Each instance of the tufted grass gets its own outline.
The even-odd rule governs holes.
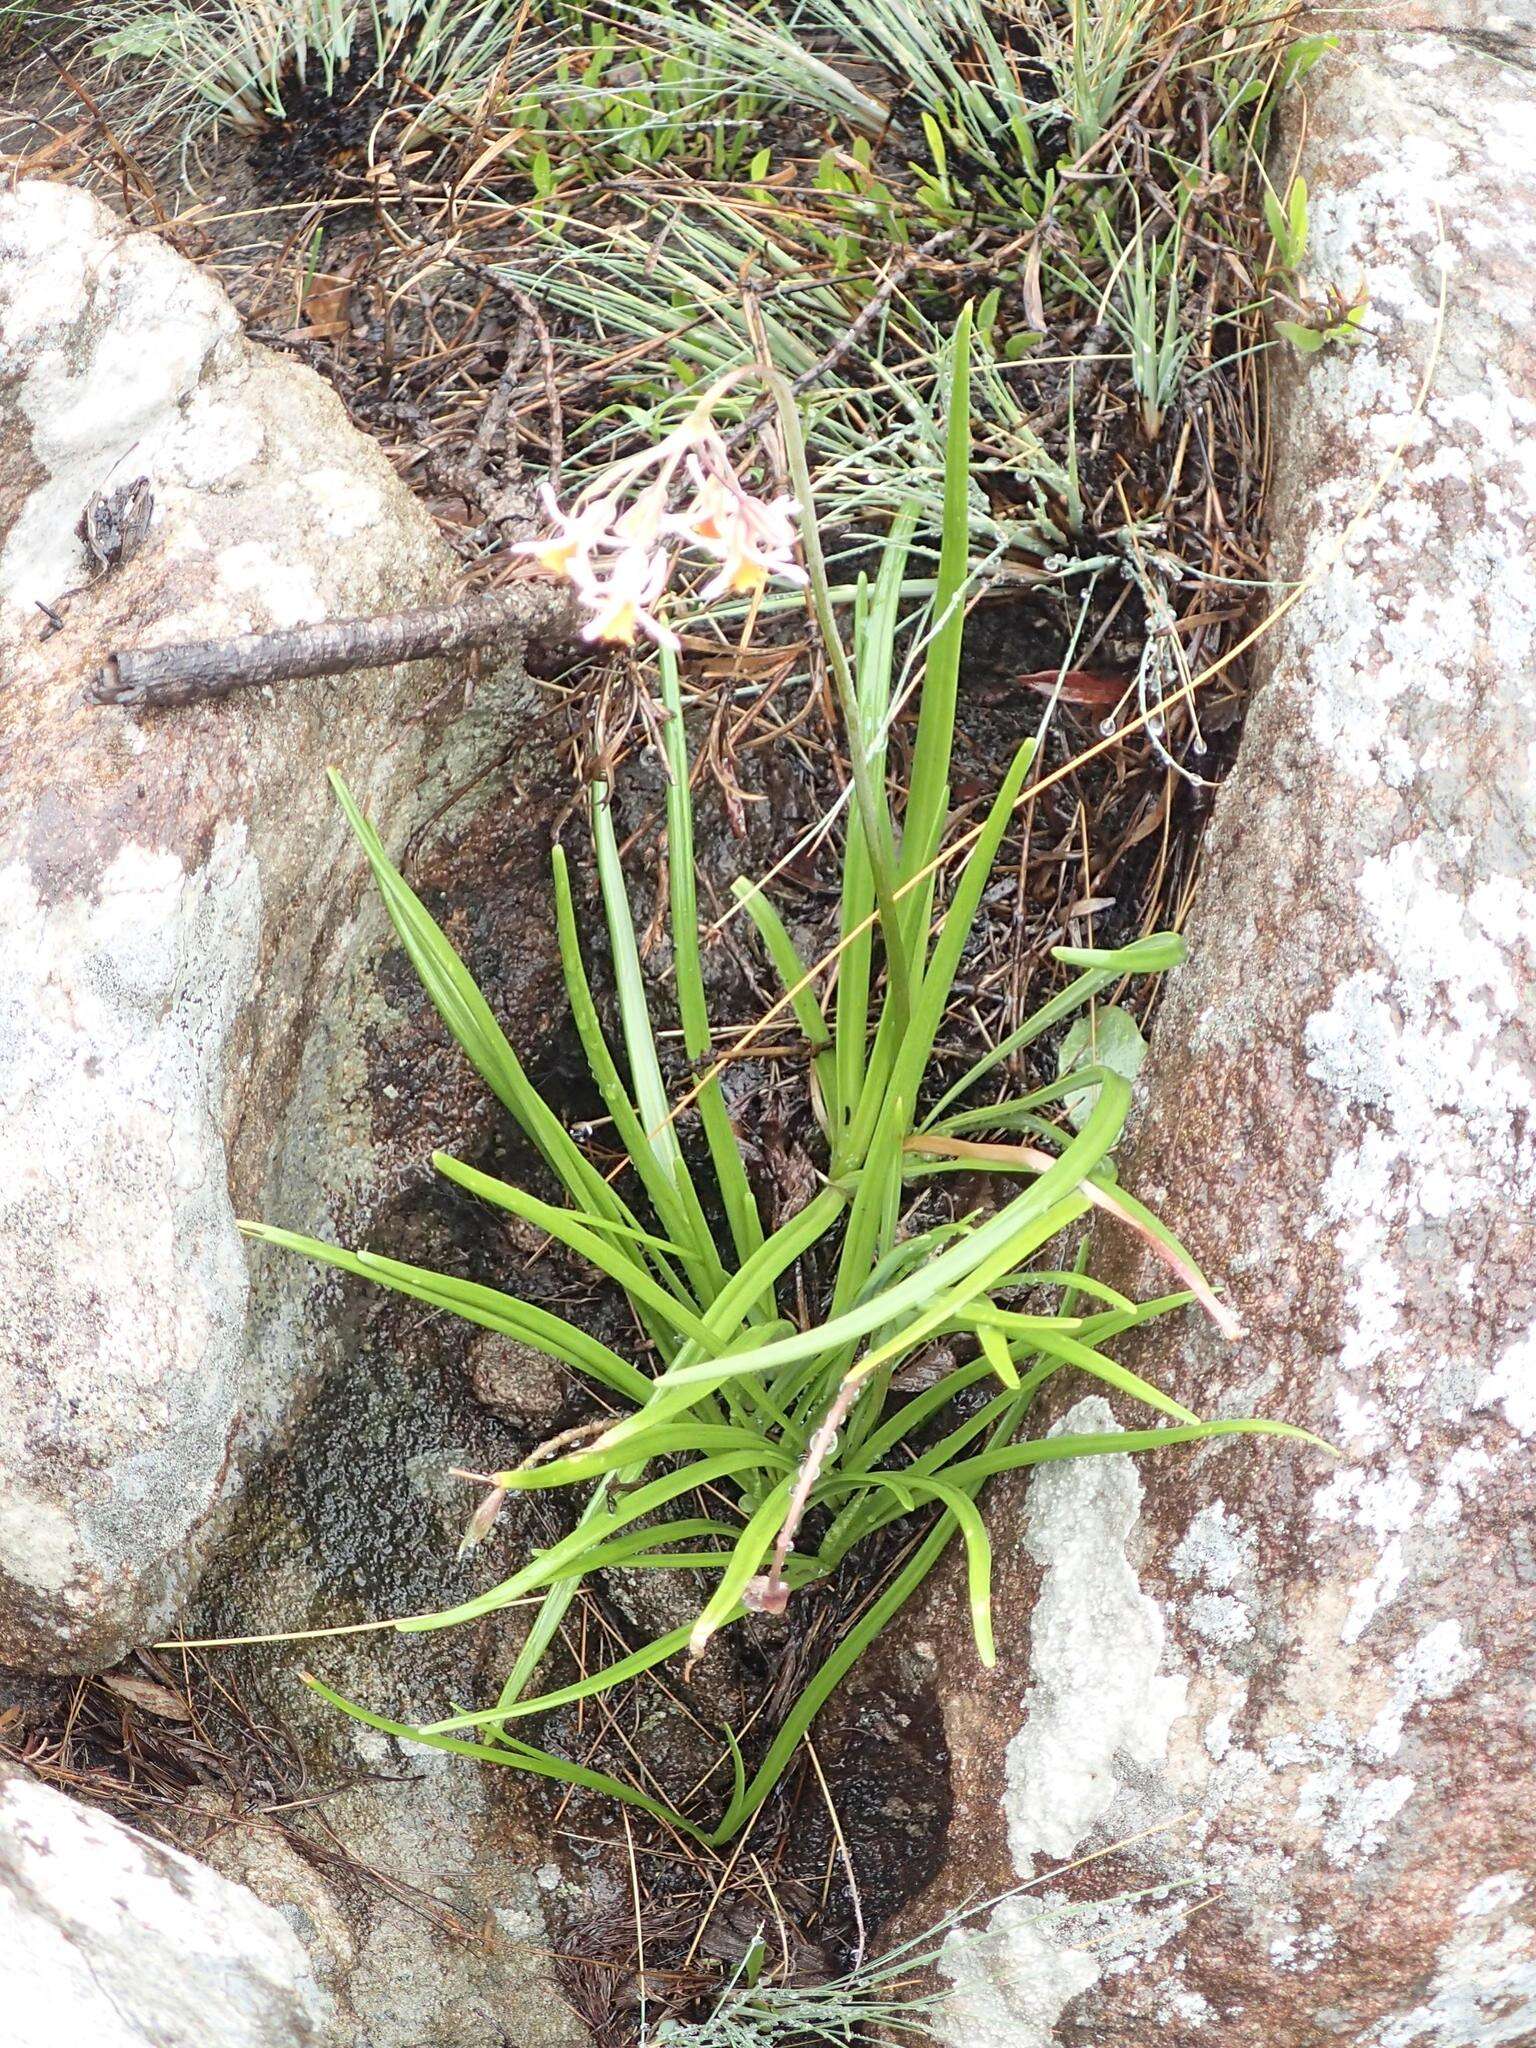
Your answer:
[[[606,1178],[538,1094],[485,999],[337,777],[334,785],[412,964],[448,1029],[564,1191],[551,1203],[443,1153],[433,1163],[454,1185],[568,1248],[627,1299],[636,1332],[632,1355],[504,1290],[252,1224],[250,1233],[531,1345],[590,1381],[602,1413],[580,1443],[561,1438],[493,1477],[495,1494],[554,1490],[573,1501],[574,1525],[504,1580],[456,1607],[396,1624],[408,1632],[461,1625],[537,1595],[542,1604],[494,1704],[409,1727],[315,1683],[344,1713],[401,1739],[606,1793],[714,1845],[739,1834],[772,1789],[828,1695],[956,1541],[967,1559],[969,1617],[980,1661],[992,1663],[991,1553],[982,1501],[990,1478],[1048,1460],[1146,1452],[1234,1433],[1305,1434],[1258,1418],[1205,1419],[1110,1356],[1113,1339],[1198,1301],[1231,1324],[1187,1252],[1116,1183],[1112,1158],[1131,1101],[1128,1081],[1108,1064],[1075,1065],[1057,1081],[977,1106],[976,1085],[1123,975],[1162,972],[1182,958],[1182,941],[1163,933],[1113,951],[1057,951],[1078,978],[948,1088],[930,1075],[930,1059],[993,863],[1033,762],[1034,742],[1023,745],[939,900],[968,561],[971,314],[965,311],[948,354],[942,547],[928,625],[912,779],[899,815],[888,792],[884,755],[900,594],[916,513],[899,518],[873,582],[860,581],[849,649],[834,622],[793,400],[778,386],[780,426],[803,507],[805,552],[856,781],[844,852],[836,981],[808,974],[776,909],[757,884],[737,885],[804,1040],[807,1089],[823,1146],[813,1193],[773,1230],[765,1226],[715,1062],[698,939],[688,755],[676,662],[661,656],[676,1025],[699,1077],[686,1098],[699,1127],[685,1144],[665,1084],[607,786],[590,787],[589,822],[614,965],[621,1043],[608,1040],[588,981],[565,857],[555,848],[553,878],[561,958],[575,1028],[628,1169]],[[723,1732],[728,1789],[706,1817],[538,1747],[525,1732],[538,1715],[602,1694],[679,1656],[693,1661],[749,1611],[779,1611],[895,1527],[911,1534],[903,1562],[801,1691],[749,1774],[735,1731]],[[692,1621],[565,1685],[531,1688],[582,1583],[613,1568],[699,1573],[711,1587]],[[1062,1239],[1096,1207],[1146,1237],[1185,1284],[1138,1303],[1060,1257]],[[1083,1373],[1147,1410],[1148,1425],[1102,1436],[1030,1434],[1038,1394],[1061,1371]],[[996,1179],[988,1202],[945,1201],[942,1176],[962,1168]],[[920,1354],[940,1360],[931,1383],[902,1378]]]
[[[497,74],[518,16],[513,0],[213,0],[205,6],[182,0],[90,0],[80,16],[92,32],[92,53],[122,90],[113,92],[114,107],[128,136],[144,136],[161,123],[176,129],[183,151],[221,124],[252,133],[294,118],[307,108],[376,91],[395,75],[410,77],[418,93],[452,103],[474,99]]]

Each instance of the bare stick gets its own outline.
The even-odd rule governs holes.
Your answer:
[[[897,260],[847,329],[815,364],[795,377],[788,388],[796,397],[834,369],[860,341],[898,289],[915,270],[955,237],[955,228],[941,230]],[[776,407],[772,399],[756,409],[725,436],[727,447],[732,447],[767,423],[774,415]]]
[[[572,617],[567,593],[553,585],[529,581],[444,604],[226,639],[112,652],[87,689],[90,701],[131,706],[167,707],[220,698],[246,687],[391,665],[465,651],[505,640],[555,643],[570,636]]]

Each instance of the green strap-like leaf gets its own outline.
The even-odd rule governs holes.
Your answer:
[[[539,1554],[504,1582],[454,1607],[397,1623],[402,1633],[428,1632],[481,1618],[552,1582],[593,1543],[594,1534],[603,1539],[665,1506],[678,1497],[715,1480],[730,1478],[753,1468],[757,1460],[747,1453],[723,1453],[691,1462],[683,1471],[670,1473],[633,1488],[608,1502],[602,1514],[590,1514],[570,1533]]]
[[[338,773],[332,770],[329,776],[343,810],[371,866],[392,922],[423,986],[455,1040],[570,1193],[587,1208],[623,1221],[634,1221],[537,1092],[473,980],[444,935],[390,861],[376,832],[362,815]]]
[[[557,845],[552,854],[559,946],[572,1015],[585,1056],[617,1134],[665,1228],[684,1243],[665,1246],[687,1264],[696,1286],[712,1285],[713,1248],[687,1242],[691,1221],[672,1181],[631,1102],[604,1035],[587,978],[563,850]]]
[[[351,1701],[312,1676],[306,1681],[313,1691],[351,1719],[404,1742],[412,1742],[469,1759],[518,1769],[615,1798],[648,1814],[695,1841],[706,1842],[710,1839],[701,1829],[661,1801],[606,1774],[573,1764],[518,1741],[499,1746],[464,1741],[433,1734],[379,1716]]]
[[[943,522],[931,637],[927,652],[918,724],[913,746],[911,786],[903,820],[899,880],[906,884],[931,864],[939,850],[949,806],[949,779],[971,550],[970,462],[970,355],[972,312],[968,303],[962,310],[953,337],[947,395]],[[905,947],[915,981],[922,967],[933,894],[931,875],[904,896],[901,911]]]
[[[814,989],[806,983],[806,968],[777,910],[758,885],[739,878],[731,887],[735,899],[742,904],[764,942],[777,975],[786,992],[793,991],[790,1005],[796,1021],[812,1052],[812,1062],[825,1111],[826,1129],[830,1141],[841,1127],[842,1116],[837,1068],[830,1032]]]
[[[973,1065],[940,1098],[924,1120],[924,1129],[931,1129],[947,1108],[986,1074],[1072,1014],[1097,993],[1126,974],[1160,972],[1179,964],[1185,956],[1184,940],[1177,934],[1160,932],[1114,950],[1053,948],[1053,957],[1065,964],[1087,968],[1070,986],[1051,999]]]
[[[643,1304],[673,1329],[708,1351],[713,1344],[706,1324],[695,1309],[681,1301],[621,1247],[598,1234],[584,1215],[552,1205],[443,1153],[435,1153],[432,1161],[438,1171],[464,1189],[532,1224],[575,1251],[619,1285],[634,1302]]]
[[[251,1222],[240,1223],[242,1233],[363,1278],[516,1339],[576,1369],[632,1401],[644,1404],[653,1390],[655,1382],[587,1332],[548,1311],[487,1286],[455,1278],[370,1253],[355,1253],[317,1239]]]
[[[667,798],[669,887],[677,1002],[686,1053],[693,1062],[713,1062],[714,1048],[704,988],[700,950],[689,766],[676,654],[664,646],[659,659],[663,703],[668,715],[664,738],[669,775]],[[764,1241],[761,1221],[718,1076],[711,1074],[698,1092],[698,1108],[739,1265],[745,1263]],[[771,1286],[756,1307],[763,1317],[771,1318],[777,1313]]]
[[[1297,1426],[1260,1418],[1230,1418],[1149,1430],[1051,1436],[988,1451],[947,1467],[946,1477],[953,1483],[983,1479],[1002,1471],[1078,1457],[1144,1452],[1231,1435],[1267,1435],[1301,1441],[1337,1456],[1334,1448],[1321,1438]]]

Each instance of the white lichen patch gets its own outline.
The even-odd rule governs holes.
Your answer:
[[[1440,1949],[1427,1995],[1405,2012],[1373,2027],[1362,2042],[1362,2048],[1525,2048],[1536,2035],[1536,1931],[1522,1921],[1504,1919],[1493,1927],[1470,1925]],[[1492,1917],[1499,1921],[1499,1908],[1493,1908]]]
[[[1424,1517],[1427,1526],[1438,1529],[1451,1528],[1460,1522],[1467,1505],[1478,1498],[1496,1462],[1480,1438],[1452,1449],[1436,1472],[1433,1493]]]
[[[1186,1709],[1187,1680],[1163,1671],[1166,1631],[1159,1607],[1142,1589],[1125,1549],[1140,1513],[1143,1489],[1131,1456],[1062,1461],[1041,1467],[1032,1480],[1025,1513],[1025,1546],[1044,1574],[1031,1626],[1030,1680],[1021,1727],[1007,1749],[1003,1800],[1010,1854],[1021,1879],[1034,1878],[1039,1862],[1070,1858],[1110,1814],[1127,1781],[1164,1761],[1171,1729]],[[1182,1915],[1178,1906],[1158,1914],[1118,1911],[1091,1950],[1083,1945],[1084,1926],[1076,1915],[1067,1924],[1073,1939],[1057,1942],[1044,1921],[1024,1919],[1017,1904],[1000,1907],[980,1935],[950,1937],[942,1965],[965,1995],[941,2023],[958,2048],[1047,2048],[1053,2024],[1070,1999],[1126,1955],[1170,1939]],[[1118,1428],[1108,1403],[1097,1395],[1080,1400],[1056,1426],[1054,1434],[1106,1432]]]
[[[1513,1870],[1494,1874],[1473,1887],[1457,1905],[1458,1916],[1464,1918],[1482,1917],[1507,1911],[1525,1897],[1533,1880],[1528,1873]]]
[[[1357,1642],[1373,1620],[1397,1597],[1408,1573],[1404,1537],[1419,1515],[1422,1486],[1412,1471],[1402,1466],[1377,1476],[1359,1467],[1341,1469],[1313,1499],[1313,1513],[1322,1522],[1349,1522],[1365,1532],[1378,1547],[1377,1559],[1368,1574],[1353,1585],[1349,1608],[1340,1632],[1340,1640],[1347,1645]]]
[[[1173,1570],[1185,1579],[1202,1581],[1217,1590],[1230,1591],[1252,1576],[1257,1544],[1252,1530],[1223,1501],[1216,1501],[1197,1511],[1172,1555]]]
[[[301,477],[303,488],[318,512],[326,532],[335,540],[351,541],[376,526],[382,513],[381,495],[375,487],[351,470],[327,468],[310,472]]]
[[[1360,1743],[1362,1756],[1379,1763],[1395,1757],[1402,1745],[1405,1727],[1414,1709],[1424,1701],[1445,1699],[1474,1677],[1483,1662],[1480,1652],[1464,1642],[1461,1622],[1453,1617],[1435,1625],[1421,1636],[1416,1644],[1393,1660],[1396,1679],[1390,1699]]]
[[[1194,1588],[1181,1604],[1181,1614],[1192,1630],[1214,1648],[1234,1648],[1254,1635],[1254,1624],[1249,1603],[1254,1578],[1256,1542],[1253,1531],[1220,1500],[1197,1511],[1171,1558],[1174,1573]]]
[[[1166,1632],[1158,1605],[1143,1592],[1125,1550],[1139,1513],[1143,1489],[1131,1457],[1094,1457],[1042,1467],[1029,1491],[1024,1541],[1045,1574],[1031,1624],[1030,1689],[1024,1700],[1024,1723],[1007,1750],[1005,1803],[1011,1856],[1021,1876],[1034,1876],[1038,1857],[1069,1857],[1108,1811],[1121,1787],[1118,1762],[1148,1767],[1164,1757],[1169,1732],[1186,1705],[1187,1681],[1161,1672]],[[1052,1433],[1111,1432],[1118,1427],[1107,1402],[1096,1394],[1079,1401]]]
[[[329,607],[318,586],[315,570],[310,565],[293,561],[264,542],[239,542],[218,552],[213,566],[225,602],[255,601],[264,622],[272,628],[283,629],[320,622],[326,617]]]
[[[1301,1975],[1311,1975],[1326,1963],[1337,1947],[1337,1931],[1326,1922],[1310,1928],[1295,1926],[1284,1933],[1271,1938],[1268,1947],[1269,1959],[1278,1970]],[[1293,1908],[1289,1918],[1299,1922],[1299,1914]]]
[[[1479,1409],[1500,1408],[1508,1424],[1524,1438],[1536,1437],[1536,1328],[1532,1328],[1504,1350],[1478,1382],[1473,1395],[1473,1405]]]
[[[1407,1773],[1358,1777],[1346,1762],[1333,1762],[1311,1773],[1304,1779],[1294,1816],[1302,1828],[1320,1830],[1322,1850],[1330,1862],[1339,1867],[1354,1867],[1377,1853],[1383,1845],[1387,1828],[1415,1792],[1415,1779]]]
[[[1536,1138],[1525,1125],[1536,1101],[1530,1070],[1499,1048],[1500,1031],[1520,1012],[1521,990],[1509,958],[1463,895],[1444,881],[1446,855],[1438,860],[1420,838],[1364,863],[1359,884],[1366,929],[1385,966],[1354,973],[1339,982],[1330,1005],[1307,1022],[1308,1073],[1345,1107],[1372,1119],[1357,1145],[1343,1147],[1329,1175],[1319,1223],[1355,1224],[1370,1216],[1362,1198],[1387,1203],[1379,1237],[1395,1222],[1447,1218],[1459,1203],[1487,1198],[1496,1189],[1536,1190]],[[1372,1282],[1376,1296],[1401,1301],[1401,1277],[1381,1274]],[[1361,1259],[1389,1257],[1384,1242],[1358,1247]]]
[[[1403,1259],[1404,1233],[1440,1226],[1480,1206],[1536,1197],[1536,1089],[1528,1063],[1504,1039],[1521,1010],[1525,980],[1518,956],[1528,947],[1534,898],[1510,876],[1490,878],[1467,892],[1447,878],[1464,867],[1466,847],[1420,834],[1364,861],[1358,881],[1359,914],[1381,966],[1356,971],[1339,982],[1330,1005],[1307,1022],[1308,1071],[1350,1119],[1309,1229],[1336,1242],[1349,1289],[1337,1363],[1341,1372],[1414,1398],[1403,1411],[1423,1412],[1420,1390],[1427,1372],[1443,1387],[1442,1406],[1453,1412],[1471,1362],[1432,1352],[1427,1358],[1406,1306],[1411,1264]],[[1356,1584],[1342,1635],[1356,1643],[1397,1598],[1410,1577],[1423,1488],[1406,1467],[1374,1475],[1357,1466],[1339,1473],[1315,1504],[1321,1518],[1351,1522],[1373,1541],[1375,1560]],[[1536,1420],[1536,1398],[1517,1343],[1483,1374],[1474,1399],[1484,1408],[1500,1401],[1513,1425]],[[1461,1482],[1474,1483],[1476,1459],[1449,1474],[1423,1521],[1444,1528],[1459,1510]],[[1345,1395],[1340,1414],[1367,1425],[1350,1432],[1368,1453],[1380,1453],[1392,1411],[1368,1414]],[[1403,1449],[1414,1445],[1406,1425],[1395,1432]]]
[[[956,2048],[1051,2048],[1056,2023],[1070,2002],[1099,1981],[1100,1967],[1088,1948],[1072,1945],[1051,1915],[1030,1899],[1008,1899],[994,1909],[984,1930],[955,1930],[946,1941],[940,1965],[953,1988],[937,2015],[942,2037]]]

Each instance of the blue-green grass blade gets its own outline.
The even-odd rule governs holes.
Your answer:
[[[977,1324],[977,1332],[983,1355],[988,1365],[1005,1387],[1017,1392],[1020,1383],[1018,1372],[1007,1343],[1000,1330],[988,1323]]]
[[[704,1316],[716,1350],[731,1342],[741,1328],[752,1303],[764,1293],[830,1230],[848,1205],[848,1196],[842,1187],[826,1185],[764,1241],[731,1279]]]
[[[1129,1397],[1183,1424],[1198,1425],[1202,1418],[1140,1375],[1099,1353],[1096,1349],[1069,1336],[1038,1333],[1031,1340],[1034,1348],[1066,1365],[1074,1366]]]
[[[959,1526],[966,1548],[970,1616],[979,1657],[984,1667],[991,1668],[996,1664],[991,1597],[992,1547],[982,1516],[972,1500],[961,1490],[935,1477],[911,1480],[912,1490],[929,1495],[943,1506]]]
[[[498,1704],[504,1707],[517,1700],[527,1690],[554,1641],[585,1574],[578,1566],[570,1575],[562,1574],[550,1584],[518,1651],[512,1669],[502,1687]],[[578,1517],[577,1531],[591,1527],[607,1514],[613,1482],[605,1476],[594,1488]]]
[[[859,717],[859,734],[873,781],[884,803],[886,784],[886,723],[890,707],[895,640],[903,588],[903,574],[920,514],[916,503],[908,503],[898,513],[889,528],[872,594],[861,577],[855,625],[855,687]],[[840,950],[834,1017],[839,1100],[845,1117],[851,1117],[863,1083],[872,969],[873,929],[869,922],[876,904],[873,870],[858,806],[851,806],[845,842],[840,918]],[[887,802],[886,834],[891,837]]]
[[[833,1651],[802,1688],[750,1783],[737,1789],[718,1827],[708,1836],[713,1847],[733,1839],[770,1794],[823,1705],[856,1662],[911,1597],[940,1560],[955,1532],[954,1520],[946,1513],[874,1603],[852,1624]]]
[[[576,1682],[546,1693],[491,1708],[457,1714],[422,1726],[418,1732],[423,1735],[445,1735],[467,1730],[499,1728],[510,1720],[525,1718],[601,1694],[661,1664],[686,1646],[689,1628],[683,1627],[653,1640],[640,1649]]]
[[[891,1083],[892,1094],[900,1093],[907,1103],[914,1101],[951,997],[954,978],[975,922],[982,894],[1012,816],[1014,804],[1035,754],[1035,741],[1028,740],[1019,748],[960,874],[916,997],[909,1029],[898,1054]]]
[[[937,1122],[926,1121],[923,1128],[934,1136],[957,1136],[981,1129],[1003,1130],[1017,1128],[1054,1131],[1038,1114],[1041,1110],[1098,1082],[1104,1069],[1096,1064],[1077,1068],[1020,1096],[956,1113]]]
[[[961,311],[954,333],[947,393],[943,517],[932,629],[926,655],[921,703],[914,742],[911,785],[903,822],[898,881],[907,883],[929,866],[938,853],[949,806],[949,781],[970,559],[970,351],[972,311],[968,303]],[[904,897],[901,912],[905,947],[915,978],[922,968],[932,901],[932,874]]]

